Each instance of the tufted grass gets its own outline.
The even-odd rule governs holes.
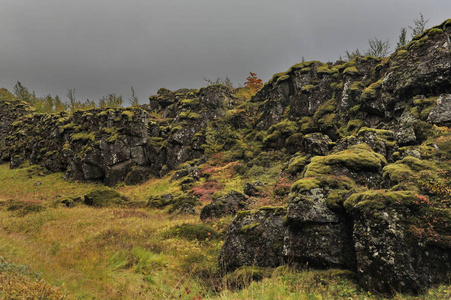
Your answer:
[[[141,205],[146,202],[147,196],[173,192],[179,189],[178,183],[169,181],[171,174],[161,180],[152,179],[140,186],[123,186],[116,189],[131,198],[132,205],[113,208],[94,208],[79,204],[71,208],[55,204],[60,196],[82,195],[99,186],[95,184],[64,181],[62,173],[46,175],[34,166],[11,170],[7,165],[0,165],[0,256],[5,257],[11,266],[28,266],[8,273],[2,272],[0,278],[0,299],[39,299],[39,294],[45,299],[109,299],[382,299],[360,290],[353,280],[346,277],[336,277],[325,271],[295,271],[284,268],[269,270],[261,281],[248,283],[240,290],[234,289],[230,280],[240,280],[243,276],[233,279],[233,275],[225,279],[218,272],[217,257],[222,244],[222,237],[232,217],[223,218],[212,223],[201,223],[197,215],[173,215]],[[216,166],[211,179],[221,180],[221,170],[225,187],[234,188],[241,184],[241,178],[233,178],[232,166]],[[449,286],[442,286],[428,291],[427,299],[445,299],[451,291]],[[8,209],[13,203],[20,206],[24,203],[31,203],[28,213]],[[398,294],[395,299],[419,299]],[[31,204],[44,207],[43,209],[34,209]],[[35,181],[41,181],[41,185],[34,186]]]

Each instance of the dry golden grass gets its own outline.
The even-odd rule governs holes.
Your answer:
[[[65,295],[67,299],[381,299],[357,289],[351,281],[333,279],[324,285],[315,272],[274,271],[270,277],[253,283],[241,290],[227,290],[228,284],[218,275],[217,256],[222,244],[221,238],[211,238],[200,230],[205,228],[196,215],[170,215],[158,210],[149,209],[139,205],[111,208],[93,208],[80,204],[71,208],[55,205],[59,196],[82,195],[98,185],[85,183],[71,183],[63,180],[62,174],[38,175],[39,171],[29,168],[10,170],[7,165],[0,165],[0,255],[9,259],[12,264],[28,265],[34,270],[42,273],[42,279],[36,282],[15,273],[0,285],[0,299],[11,299],[12,293],[22,293],[22,299],[36,291],[23,288],[34,285],[55,298]],[[119,191],[130,197],[132,203],[144,203],[150,195],[154,195],[173,192],[179,189],[177,182],[170,182],[169,176],[160,180],[153,179],[142,185],[133,187],[119,187]],[[44,209],[21,214],[19,210],[8,210],[9,205],[20,201],[40,204]],[[221,236],[233,217],[227,217],[209,225],[216,231],[210,236]],[[228,189],[240,186],[243,179],[233,177],[230,166],[223,169]],[[447,299],[442,295],[450,295],[449,286],[443,286],[429,291],[428,299]],[[196,225],[183,228],[193,228],[193,233],[185,236],[174,233],[184,224]],[[416,299],[398,295],[395,299]],[[220,180],[220,173],[211,175]],[[38,179],[43,185],[33,185]]]

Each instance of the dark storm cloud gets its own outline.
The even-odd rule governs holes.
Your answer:
[[[187,87],[197,88],[206,84],[203,79],[229,76],[236,83],[243,83],[249,71],[255,72],[266,81],[275,73],[283,71],[304,58],[308,60],[334,61],[347,50],[365,49],[369,38],[390,39],[391,44],[395,45],[400,28],[412,25],[412,20],[419,17],[421,11],[429,21],[428,26],[433,26],[450,17],[451,1],[447,0],[426,1],[406,0],[389,1],[323,0],[238,0],[177,0],[155,1],[81,0],[77,1],[55,0],[1,0],[0,21],[0,86],[11,89],[18,80],[39,95],[50,94],[64,96],[68,89],[76,88],[76,96],[80,99],[97,99],[108,93],[122,94],[126,99],[129,95],[130,85],[134,87],[143,103],[162,86],[172,89]]]

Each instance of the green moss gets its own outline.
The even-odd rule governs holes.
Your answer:
[[[409,205],[413,203],[418,200],[416,197],[416,193],[412,191],[395,191],[373,190],[362,192],[351,195],[344,203],[345,210],[351,210],[355,208],[364,206],[371,211],[384,209],[386,207],[390,205]]]
[[[129,110],[126,110],[122,112],[122,116],[126,116],[127,117],[129,121],[133,120],[133,118],[135,114],[134,112]]]
[[[302,93],[311,93],[315,87],[314,85],[304,85],[303,87],[302,85],[301,92]]]
[[[305,74],[310,73],[311,69],[310,67],[307,67],[300,69],[299,73],[301,74]]]
[[[324,66],[320,66],[317,68],[317,72],[318,74],[327,75],[331,75],[338,72],[338,70],[334,67],[331,68],[327,65],[322,65]]]
[[[285,134],[289,133],[293,133],[297,131],[298,128],[296,122],[288,120],[289,119],[285,119],[280,122],[270,127],[268,130],[269,133],[276,131],[278,131]]]
[[[350,66],[352,67],[346,67],[348,68],[344,69],[343,74],[345,75],[352,76],[359,75],[359,73],[356,67],[354,66]]]
[[[252,214],[253,212],[250,210],[242,210],[244,211],[239,211],[236,213],[236,217],[239,218],[243,218]]]
[[[353,92],[360,91],[363,89],[363,84],[359,81],[354,81],[349,88],[349,91]]]
[[[282,134],[281,132],[276,130],[277,131],[274,131],[270,134],[265,137],[263,141],[264,144],[268,144],[270,143],[277,142],[279,138],[280,138]]]
[[[306,164],[308,158],[305,156],[297,156],[290,161],[287,167],[286,172],[292,175],[295,175],[301,172]]]
[[[394,184],[407,180],[409,180],[413,174],[412,170],[406,165],[401,163],[395,163],[385,166],[383,169],[383,176],[384,180],[390,180],[392,184]]]
[[[322,159],[322,163],[326,165],[342,165],[348,168],[356,171],[369,170],[373,171],[381,169],[385,165],[387,164],[385,157],[373,151],[368,145],[363,143],[364,144],[360,144],[352,146],[348,149],[325,157]]]
[[[289,146],[295,146],[293,147],[299,146],[303,138],[303,134],[301,133],[295,133],[291,135],[290,136],[290,137],[286,139],[286,144]]]
[[[313,118],[307,117],[303,117],[300,121],[300,131],[304,133],[310,133],[314,131],[315,130],[314,123],[312,119]]]
[[[183,107],[188,106],[195,106],[200,104],[200,99],[198,98],[195,98],[191,99],[185,99],[181,100],[182,105]]]
[[[73,123],[70,123],[59,127],[60,131],[63,132],[67,130],[72,130],[70,129],[75,130],[80,128],[80,127]]]
[[[32,213],[38,213],[43,211],[47,209],[47,207],[41,204],[26,202],[19,201],[15,201],[8,205],[7,210],[16,212],[17,216],[22,217]]]
[[[318,120],[318,125],[321,130],[327,130],[327,129],[335,127],[338,123],[339,119],[337,114],[333,113],[325,116]]]
[[[315,177],[307,177],[299,180],[292,184],[291,191],[300,193],[314,189],[320,187],[321,181],[319,178]]]
[[[348,195],[349,195],[350,191],[346,189],[347,190],[339,189],[335,189],[330,191],[328,196],[326,199],[326,204],[328,208],[335,211],[341,209],[342,206],[344,201],[346,200]]]
[[[346,126],[346,129],[348,133],[354,133],[365,124],[364,123],[361,119],[351,119],[353,120],[349,120]]]
[[[364,89],[361,95],[361,100],[365,101],[368,100],[376,98],[377,92],[381,87],[382,85],[382,79],[380,79],[380,80],[372,84],[368,87]]]
[[[393,183],[399,183],[405,181],[410,181],[413,175],[423,170],[433,170],[438,169],[434,162],[429,161],[421,160],[412,156],[407,156],[401,160],[389,165],[385,166],[383,169],[383,176],[384,180],[389,180]]]
[[[283,75],[277,78],[276,83],[280,83],[280,82],[288,80],[290,77],[290,75],[286,74],[287,75]]]
[[[401,163],[409,166],[413,171],[417,172],[423,170],[433,170],[437,168],[434,162],[430,161],[421,160],[415,157],[411,156],[408,156],[399,162]]]
[[[76,133],[71,135],[70,137],[72,141],[85,141],[89,140],[91,141],[95,141],[96,136],[95,132],[88,133],[82,132],[78,133]]]
[[[87,205],[97,207],[104,207],[122,204],[126,201],[124,201],[125,198],[121,196],[121,194],[111,189],[97,189],[89,193],[84,196],[84,203]]]
[[[188,114],[187,117],[188,119],[193,120],[194,120],[202,118],[202,116],[201,115],[197,113],[192,112]]]
[[[400,50],[396,52],[396,56],[401,58],[405,58],[407,55],[408,57],[409,51],[405,50]]]
[[[421,97],[419,98],[414,98],[413,103],[416,106],[426,106],[435,105],[437,101],[438,97],[421,98]]]
[[[443,32],[443,30],[439,28],[430,28],[432,29],[428,30],[428,36],[432,37],[433,36],[438,34],[442,34]]]
[[[251,231],[257,227],[261,225],[260,224],[259,222],[255,222],[253,223],[252,223],[245,225],[240,228],[240,233],[247,233]]]
[[[273,76],[271,80],[272,81],[276,83],[280,82],[281,81],[285,80],[289,78],[289,71],[285,72],[277,73],[274,75]],[[281,80],[279,79],[282,78]]]
[[[102,117],[103,116],[107,116],[109,112],[109,110],[102,110],[102,111],[97,114],[97,115]]]
[[[394,132],[390,130],[379,129],[366,127],[363,127],[358,131],[358,135],[362,135],[366,132],[370,132],[375,133],[377,137],[382,139],[389,140],[393,140],[394,136]]]
[[[187,119],[194,120],[202,118],[203,117],[199,114],[194,112],[188,111],[184,111],[179,114],[179,117],[182,119]]]
[[[286,213],[286,207],[282,206],[263,206],[259,208],[258,211],[272,212],[275,215],[285,215]]]
[[[343,176],[325,175],[320,175],[316,177],[306,177],[301,179],[292,184],[291,191],[294,193],[302,193],[313,189],[320,188],[327,188],[331,190],[335,189],[344,190],[348,190],[352,189],[355,185],[354,181],[348,178]]]
[[[332,98],[319,107],[315,113],[313,117],[313,120],[318,120],[323,116],[327,114],[331,113],[335,111],[337,106],[337,102],[335,98]]]
[[[304,173],[304,177],[313,177],[322,176],[320,175],[331,173],[332,169],[330,166],[325,164],[325,157],[321,156],[314,156],[311,161],[305,168]]]

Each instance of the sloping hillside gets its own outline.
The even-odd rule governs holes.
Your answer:
[[[239,92],[218,84],[197,90],[161,90],[141,107],[82,110],[52,114],[37,114],[29,104],[19,100],[6,90],[0,90],[0,159],[5,163],[1,165],[0,212],[0,255],[5,257],[0,267],[8,271],[0,283],[0,296],[25,295],[32,292],[20,286],[20,281],[35,282],[49,295],[88,298],[173,298],[200,299],[212,297],[273,299],[277,296],[296,299],[373,298],[372,293],[404,299],[400,294],[428,293],[431,299],[448,299],[451,274],[451,60],[451,19],[423,33],[387,58],[360,57],[348,62],[324,63],[313,61],[296,64],[286,72],[277,74],[249,100],[241,98]],[[18,264],[26,264],[42,272],[47,283],[34,273]]]

